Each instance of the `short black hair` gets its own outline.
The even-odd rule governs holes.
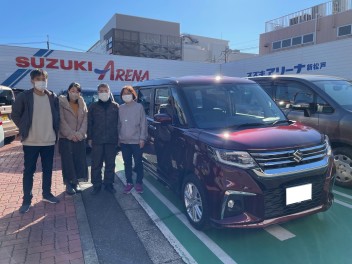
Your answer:
[[[48,80],[48,74],[45,70],[41,69],[37,69],[39,68],[32,70],[30,74],[31,80],[32,80],[36,77],[40,76],[44,76],[46,80],[47,78]]]
[[[80,94],[82,90],[82,89],[80,84],[76,82],[73,82],[69,85],[68,90],[69,92],[74,86],[78,91]]]
[[[100,83],[97,87],[98,92],[100,88],[103,87],[107,87],[110,91],[110,88],[108,84],[106,83],[101,83],[101,85]]]

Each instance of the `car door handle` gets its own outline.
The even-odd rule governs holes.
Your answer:
[[[154,131],[157,129],[155,126],[151,125],[147,126],[150,127],[148,128]]]

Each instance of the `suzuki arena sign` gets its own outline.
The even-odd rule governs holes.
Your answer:
[[[188,75],[215,75],[219,73],[220,69],[220,65],[207,63],[179,61],[134,57],[100,54],[89,52],[77,52],[41,49],[7,46],[0,45],[0,85],[22,89],[31,89],[30,77],[29,73],[36,68],[45,69],[48,73],[48,89],[58,92],[66,90],[71,82],[76,82],[80,83],[83,89],[96,89],[100,83],[107,83],[114,90],[120,90],[125,85],[130,85],[134,83],[151,79],[166,77],[176,77]]]
[[[113,60],[108,61],[103,69],[93,68],[93,61],[88,61],[68,60],[56,58],[30,57],[18,56],[20,57],[16,57],[16,66],[20,68],[28,68],[53,69],[60,69],[66,71],[87,71],[91,72],[94,71],[94,73],[98,74],[98,80],[104,80],[106,74],[109,73],[108,76],[109,80],[114,81],[130,81],[134,82],[137,81],[149,80],[149,70],[125,69],[116,69],[115,73],[115,64]]]

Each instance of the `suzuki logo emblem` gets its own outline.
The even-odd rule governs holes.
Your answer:
[[[298,150],[297,150],[293,153],[294,159],[293,157],[294,161],[296,161],[298,163],[302,161],[303,157],[302,158],[303,154],[303,153]]]

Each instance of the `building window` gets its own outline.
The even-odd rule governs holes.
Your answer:
[[[312,42],[314,41],[314,37],[313,33],[305,35],[303,37],[303,44]]]
[[[112,44],[113,46],[112,41],[112,37],[111,37],[108,39],[107,40],[106,50],[108,50],[112,49]]]
[[[302,36],[300,36],[292,38],[292,46],[298,45],[302,44]]]
[[[352,31],[351,33],[352,29],[352,25],[345,25],[347,26],[342,26],[338,28],[338,36],[342,36],[351,35]]]
[[[281,47],[281,41],[276,41],[278,42],[273,42],[273,49],[275,50],[276,49],[280,49]]]
[[[291,39],[285,39],[287,40],[283,40],[282,43],[282,48],[289,47],[291,46]]]

